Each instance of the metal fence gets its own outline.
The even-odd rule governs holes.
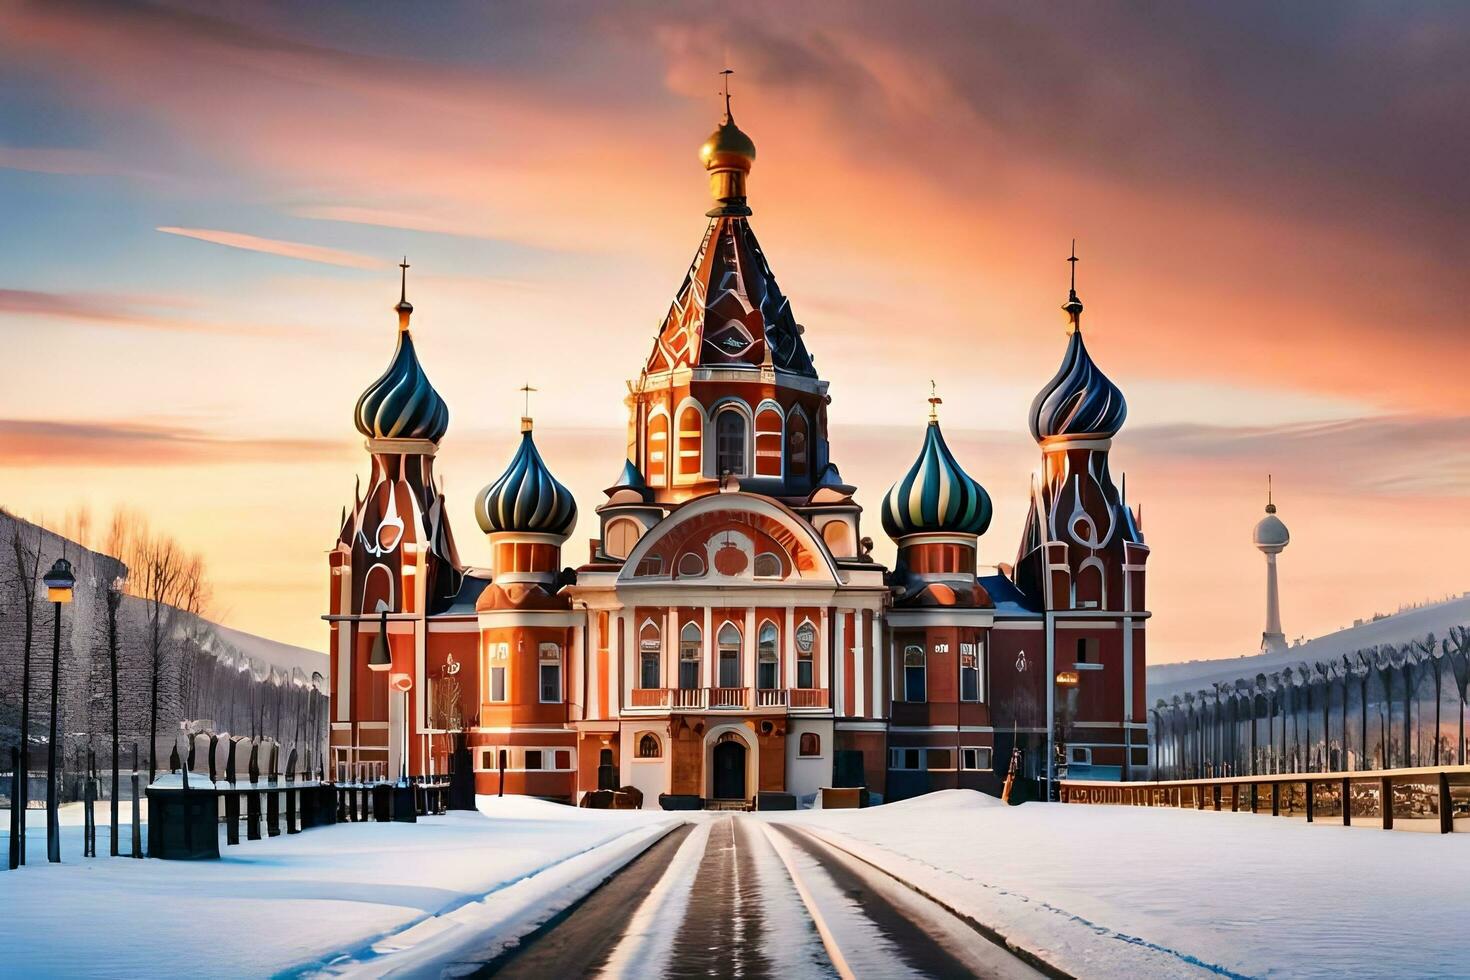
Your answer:
[[[1333,661],[1306,663],[1225,683],[1160,701],[1150,710],[1156,778],[1177,780],[1242,775],[1376,770],[1430,766],[1464,765],[1470,758],[1466,732],[1467,696],[1470,690],[1470,627],[1453,627],[1442,640],[1433,635],[1399,646],[1380,646],[1359,650]]]

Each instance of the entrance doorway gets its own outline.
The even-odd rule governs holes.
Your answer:
[[[712,761],[713,769],[712,790],[715,799],[728,800],[742,800],[746,798],[746,776],[747,750],[745,744],[736,736],[726,734],[714,747]]]

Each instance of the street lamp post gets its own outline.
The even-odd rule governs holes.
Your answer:
[[[57,745],[59,670],[61,631],[61,607],[71,601],[75,581],[70,562],[60,557],[43,578],[48,598],[54,605],[53,658],[52,663],[50,721],[48,748],[47,809],[47,850],[49,863],[60,863],[57,770]]]
[[[1048,798],[1053,802],[1060,801],[1060,781],[1066,777],[1068,764],[1066,740],[1066,733],[1074,710],[1073,695],[1080,681],[1080,674],[1074,670],[1066,670],[1056,673],[1054,680],[1062,703],[1055,715],[1056,730],[1053,734],[1053,763],[1057,779],[1049,788]]]

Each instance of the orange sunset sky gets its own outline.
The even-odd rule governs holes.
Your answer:
[[[718,69],[733,67],[734,112],[759,149],[750,187],[754,226],[832,392],[832,457],[868,509],[865,530],[889,559],[875,504],[918,452],[933,377],[951,449],[996,500],[981,562],[1013,561],[1037,451],[1025,429],[1026,405],[1062,359],[1068,247],[1075,236],[1090,352],[1128,397],[1131,412],[1112,454],[1150,543],[1151,660],[1239,655],[1260,642],[1265,566],[1249,542],[1270,471],[1293,542],[1279,565],[1287,636],[1319,634],[1376,612],[1470,588],[1470,399],[1467,312],[1470,6],[1390,4],[188,4],[0,3],[0,503],[32,519],[130,505],[207,557],[221,622],[309,647],[325,646],[326,554],[366,459],[351,408],[393,353],[399,256],[407,252],[418,355],[452,412],[439,460],[463,557],[488,562],[469,504],[515,449],[522,383],[533,383],[538,445],[583,512],[565,560],[581,560],[597,503],[622,464],[625,380],[635,376],[704,228],[709,191],[695,151],[719,118]]]

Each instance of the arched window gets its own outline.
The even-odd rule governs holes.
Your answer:
[[[759,477],[780,477],[782,473],[782,414],[774,408],[768,407],[761,410],[755,419],[755,475]]]
[[[797,656],[797,687],[803,689],[812,689],[814,685],[814,662],[816,631],[814,626],[809,622],[805,622],[795,630],[795,644]]]
[[[819,735],[814,732],[803,732],[799,738],[799,757],[819,757],[821,753]]]
[[[822,526],[822,537],[835,557],[851,557],[856,555],[855,543],[851,525],[844,520],[831,520]]]
[[[605,549],[608,555],[619,558],[626,558],[631,552],[641,534],[641,528],[636,521],[625,519],[618,519],[608,524],[605,536]]]
[[[764,552],[756,556],[754,563],[754,576],[758,578],[780,578],[782,571],[781,559],[776,554],[769,552]]]
[[[654,487],[665,486],[668,469],[668,436],[669,420],[667,415],[661,412],[649,418],[647,426],[647,482]]]
[[[663,686],[661,678],[661,659],[662,647],[661,632],[657,624],[648,619],[642,626],[639,633],[639,656],[640,660],[639,679],[639,687],[645,689],[655,689]]]
[[[778,630],[774,623],[768,620],[762,623],[758,633],[758,666],[757,687],[763,690],[773,690],[779,687],[778,679],[779,675]]]
[[[638,740],[636,757],[642,759],[657,759],[661,757],[661,748],[657,736],[652,733],[643,733]]]
[[[679,558],[677,569],[678,577],[699,577],[705,575],[705,565],[701,556],[694,552],[687,552]]]
[[[702,656],[702,636],[700,628],[693,622],[685,624],[680,633],[679,662],[679,688],[683,690],[694,690],[700,686],[700,671]]]
[[[718,686],[724,688],[741,687],[741,674],[740,666],[741,650],[741,635],[739,630],[733,623],[727,622],[718,631]]]
[[[701,412],[697,406],[689,405],[679,412],[677,436],[678,453],[676,474],[683,479],[699,476],[701,469],[701,452],[703,417]]]
[[[923,703],[926,699],[926,657],[925,648],[921,645],[907,645],[904,650],[904,700],[913,703]]]
[[[743,476],[747,474],[746,465],[747,433],[745,417],[738,411],[732,408],[719,412],[716,417],[715,434],[716,440],[715,475],[720,476],[726,473],[736,476]]]
[[[809,475],[808,461],[809,457],[809,426],[805,415],[798,411],[794,411],[789,419],[787,435],[788,465],[788,476],[801,478]]]

